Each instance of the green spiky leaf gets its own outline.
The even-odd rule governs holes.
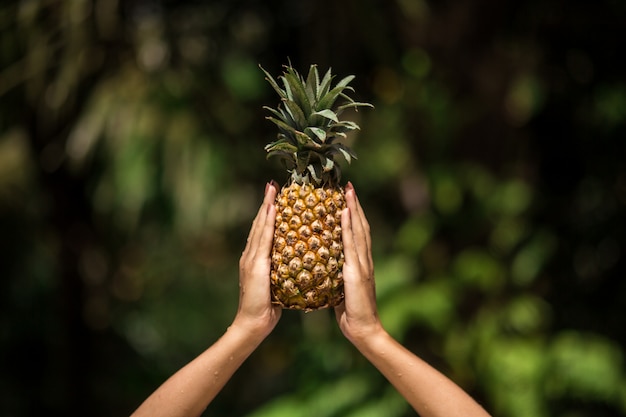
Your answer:
[[[334,78],[331,72],[331,69],[328,69],[323,78],[318,89],[317,102],[322,97],[327,94],[330,89],[331,83],[333,78]],[[319,109],[319,106],[316,106],[317,109]]]
[[[311,148],[316,149],[320,149],[322,145],[316,142],[315,140],[305,133],[297,131],[295,135],[298,142],[300,148],[310,149]]]
[[[339,122],[339,120],[336,113],[333,111],[329,109],[326,109],[318,111],[312,113],[313,116],[320,116],[333,121],[335,122]]]
[[[355,153],[349,148],[343,144],[339,143],[335,145],[334,144],[335,148],[333,150],[334,152],[338,152],[345,159],[348,164],[351,164],[352,159],[357,159],[357,157]]]
[[[296,73],[292,73],[288,72],[284,74],[283,79],[285,80],[285,84],[289,87],[291,94],[291,100],[295,102],[302,110],[303,113],[308,114],[311,112],[311,103],[308,98],[303,84],[300,78]]]
[[[334,76],[329,69],[321,79],[316,65],[311,65],[305,80],[289,63],[281,76],[275,79],[262,68],[270,85],[279,94],[281,101],[276,109],[265,107],[272,114],[266,118],[278,127],[278,140],[265,147],[269,157],[276,157],[284,162],[292,174],[292,180],[300,183],[310,181],[318,184],[338,181],[340,176],[340,167],[334,160],[338,154],[349,163],[357,157],[345,144],[334,142],[345,138],[348,132],[359,129],[358,125],[354,122],[340,119],[340,115],[344,110],[362,107],[374,107],[369,104],[355,101],[347,93],[355,91],[349,84],[355,77],[351,75],[343,78],[333,86]]]
[[[339,96],[343,91],[343,90],[348,89],[352,90],[351,87],[343,85],[338,85],[333,88],[326,94],[322,97],[320,99],[317,104],[317,108],[322,109],[326,109],[332,107]]]
[[[285,108],[288,112],[296,126],[297,126],[301,129],[307,125],[307,118],[302,110],[295,102],[288,100],[284,100]]]
[[[310,67],[305,86],[305,90],[307,94],[309,102],[311,104],[315,103],[317,97],[317,93],[319,85],[319,76],[316,65],[311,65]]]
[[[321,177],[323,176],[318,172],[316,171],[320,168],[312,165],[308,165],[307,168],[312,178],[316,184],[320,184],[322,181]]]
[[[351,102],[337,107],[337,111],[336,109],[337,114],[341,114],[344,110],[350,108],[354,108],[358,111],[358,107],[367,107],[374,108],[374,107],[371,103],[356,102],[353,101]]]
[[[267,152],[280,151],[289,153],[293,154],[297,152],[298,148],[294,145],[290,143],[287,139],[282,139],[275,142],[266,145],[265,149]]]
[[[334,167],[334,162],[331,158],[327,158],[325,157],[320,155],[320,160],[322,164],[322,166],[323,172],[327,172],[331,171]]]
[[[281,98],[286,98],[286,95],[284,90],[280,88],[280,87],[276,81],[264,68],[259,65],[260,69],[265,73],[266,79]]]
[[[319,139],[322,144],[326,141],[326,135],[327,137],[326,130],[316,127],[309,127],[305,129],[305,133],[311,132],[313,135]]]
[[[277,119],[273,117],[267,117],[267,119],[271,121],[275,124],[283,131],[287,133],[291,133],[294,135],[296,134],[297,130],[293,127],[283,121],[284,120]]]

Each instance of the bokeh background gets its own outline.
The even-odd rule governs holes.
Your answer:
[[[624,52],[626,1],[490,0],[205,0],[13,0],[0,5],[0,416],[125,416],[137,407],[162,381],[216,340],[231,322],[237,307],[237,263],[267,180],[287,180],[278,163],[266,160],[263,146],[276,136],[262,106],[279,102],[257,65],[278,76],[287,60],[304,73],[312,62],[341,76],[355,74],[356,99],[376,105],[350,116],[362,129],[347,139],[360,158],[344,170],[343,179],[354,182],[372,226],[379,307],[385,326],[402,343],[454,379],[497,417],[626,416],[626,275],[626,75]],[[405,402],[339,333],[331,311],[304,313],[287,311],[273,333],[240,369],[204,415],[265,417],[414,416]]]

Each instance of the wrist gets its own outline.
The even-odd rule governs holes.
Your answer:
[[[350,340],[357,349],[364,355],[369,358],[372,353],[378,352],[381,353],[385,351],[389,344],[394,340],[390,334],[381,326],[369,332],[360,334],[356,337],[354,337]]]
[[[253,351],[257,346],[261,344],[265,337],[262,333],[254,329],[239,321],[235,320],[227,329],[226,334],[231,336],[233,339],[239,341],[237,342],[241,347],[246,346],[246,350]]]
[[[237,315],[229,328],[243,335],[247,338],[258,343],[264,340],[274,327],[269,321],[258,318],[253,318]]]
[[[380,322],[377,322],[372,324],[352,331],[348,334],[344,334],[350,341],[354,345],[359,349],[367,347],[371,344],[376,340],[383,338],[389,334],[386,331],[382,326]]]

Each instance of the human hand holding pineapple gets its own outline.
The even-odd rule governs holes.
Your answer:
[[[345,301],[335,308],[337,321],[344,335],[353,343],[357,344],[361,341],[366,340],[373,334],[383,329],[377,314],[374,275],[374,268],[371,250],[371,242],[370,227],[358,199],[353,184],[347,183],[345,195],[347,208],[343,210],[341,220],[345,262],[343,268]]]
[[[376,304],[374,266],[371,249],[371,240],[370,227],[352,184],[348,183],[345,189],[346,208],[342,212],[341,222],[345,261],[343,268],[343,275],[345,299],[343,303],[335,308],[337,321],[343,333],[355,346],[395,387],[405,398],[419,415],[423,417],[463,416],[468,417],[474,416],[487,417],[488,413],[466,393],[452,381],[401,345],[388,334],[379,319]]]
[[[239,306],[232,326],[239,326],[253,337],[263,339],[270,333],[277,323],[281,315],[282,309],[270,303],[270,282],[268,278],[270,271],[270,254],[273,238],[276,209],[274,202],[277,192],[277,187],[274,182],[266,183],[264,199],[250,230],[245,248],[239,261]]]
[[[342,230],[343,252],[345,257],[343,273],[345,300],[335,308],[337,321],[344,335],[354,343],[364,340],[383,328],[378,318],[376,303],[373,259],[372,261],[370,227],[353,185],[349,182],[345,188],[346,207],[338,213]],[[264,199],[250,230],[245,248],[240,259],[240,289],[239,306],[232,327],[238,327],[249,333],[251,338],[265,338],[274,328],[281,316],[282,307],[271,302],[268,276],[270,275],[270,251],[273,239],[276,211],[274,200],[277,194],[277,185],[273,181],[266,185]]]

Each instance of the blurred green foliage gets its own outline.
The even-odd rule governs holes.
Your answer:
[[[167,377],[217,339],[233,319],[237,302],[237,262],[266,181],[287,178],[277,165],[266,161],[262,147],[276,135],[261,108],[277,101],[257,65],[277,74],[288,59],[300,69],[314,63],[343,75],[354,74],[357,94],[377,108],[351,114],[362,130],[348,139],[360,158],[344,170],[343,179],[354,182],[372,226],[380,316],[388,330],[406,346],[454,379],[495,415],[508,417],[626,416],[625,330],[626,200],[626,85],[620,52],[626,11],[623,2],[513,2],[355,1],[308,1],[21,0],[0,5],[0,355],[0,415],[127,415]],[[416,414],[339,333],[332,312],[286,313],[273,333],[243,366],[210,407],[205,416],[407,416]]]

